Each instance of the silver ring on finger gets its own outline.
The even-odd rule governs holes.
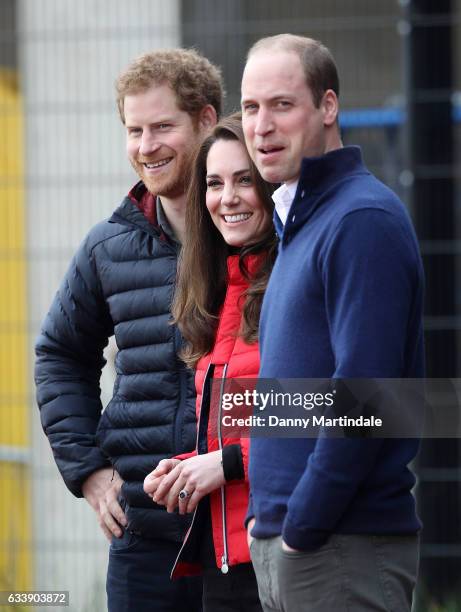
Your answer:
[[[178,497],[179,500],[184,500],[188,498],[191,494],[186,490],[188,489],[183,489],[179,492]]]

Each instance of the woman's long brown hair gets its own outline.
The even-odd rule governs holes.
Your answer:
[[[225,297],[227,277],[227,257],[234,251],[227,244],[214,224],[206,207],[206,165],[208,153],[212,145],[219,140],[237,140],[246,150],[240,113],[235,113],[220,121],[201,145],[195,158],[191,184],[187,194],[186,235],[180,258],[176,290],[172,310],[174,320],[186,341],[181,356],[189,367],[195,367],[199,359],[212,350],[218,321],[218,313]],[[240,334],[247,343],[257,342],[259,319],[262,301],[276,254],[276,238],[272,222],[267,231],[257,243],[242,247],[239,251],[239,267],[250,283],[245,295]],[[262,179],[253,162],[249,160],[252,179],[257,193],[264,207],[272,217],[273,205],[271,194],[273,187]],[[247,255],[261,253],[267,255],[255,276],[251,278],[245,263]]]

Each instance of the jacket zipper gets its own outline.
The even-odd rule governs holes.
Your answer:
[[[223,537],[224,553],[221,559],[222,563],[221,570],[222,574],[227,574],[229,570],[228,559],[227,533],[226,508],[226,501],[225,486],[222,484],[221,489],[222,517]],[[221,420],[222,410],[222,401],[224,390],[225,381],[228,365],[229,364],[225,364],[223,369],[220,389],[220,393],[218,413],[218,438],[219,448],[222,452],[223,447],[222,438]]]
[[[175,328],[174,333],[174,344],[176,357],[179,368],[179,396],[178,407],[175,414],[174,437],[174,449],[176,454],[182,452],[181,435],[182,434],[181,425],[185,415],[187,400],[186,394],[187,384],[187,376],[184,364],[183,364],[178,356],[177,357],[181,345],[179,329]]]
[[[182,553],[186,545],[189,535],[192,531],[196,517],[198,506],[198,504],[194,511],[190,526],[175,560],[174,564],[170,573],[171,580]],[[202,388],[202,395],[200,408],[199,413],[199,419],[197,423],[197,428],[196,447],[198,450],[198,441],[200,429],[200,425],[202,416],[202,409],[204,393],[203,393],[212,364],[210,363],[208,366],[204,379],[204,382]]]
[[[226,504],[225,485],[221,485],[222,520],[223,538],[224,553],[221,558],[221,572],[226,575],[229,571],[228,558],[227,529]],[[222,438],[221,422],[222,408],[222,401],[228,364],[225,364],[223,368],[220,390],[218,413],[218,440],[219,448],[222,452],[223,447]],[[198,507],[196,507],[189,530],[177,556],[171,572],[172,577],[192,529],[195,521]],[[202,397],[199,415],[199,420],[197,424],[197,445],[200,429],[200,424],[202,416],[202,407],[204,394],[203,392],[211,367],[210,363],[205,376],[202,392]]]

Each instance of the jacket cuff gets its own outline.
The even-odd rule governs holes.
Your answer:
[[[226,482],[233,480],[242,480],[245,476],[241,449],[239,444],[234,444],[223,447],[222,452],[222,462],[224,475]]]
[[[82,490],[83,485],[88,478],[94,473],[99,470],[104,469],[109,467],[115,469],[109,460],[101,453],[101,461],[97,462],[96,460],[92,461],[92,466],[78,474],[78,478],[67,478],[67,473],[61,473],[63,477],[64,482],[68,489],[75,497],[80,498],[84,497]]]
[[[325,544],[331,534],[331,532],[323,530],[307,529],[300,529],[290,522],[288,516],[285,517],[282,532],[282,538],[285,543],[292,548],[299,550],[313,551]]]

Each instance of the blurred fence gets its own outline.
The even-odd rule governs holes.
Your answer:
[[[105,609],[104,584],[107,546],[86,503],[71,496],[60,479],[38,419],[31,378],[33,341],[72,253],[91,225],[109,215],[135,180],[124,155],[124,135],[115,109],[113,83],[120,70],[137,54],[156,47],[195,46],[222,67],[227,87],[227,110],[238,108],[241,72],[247,48],[261,36],[287,31],[318,37],[331,48],[338,62],[341,78],[341,123],[345,143],[361,144],[368,167],[402,196],[417,219],[419,205],[413,196],[415,176],[409,143],[408,60],[407,39],[417,22],[408,27],[408,9],[420,9],[424,2],[381,0],[253,0],[131,0],[2,0],[0,7],[0,141],[0,256],[1,290],[0,313],[0,590],[15,589],[70,590],[70,610],[95,612]],[[444,329],[456,348],[448,376],[459,376],[460,285],[457,281],[461,248],[458,231],[460,208],[459,190],[460,128],[460,41],[461,9],[459,0],[441,3],[431,23],[450,25],[452,38],[452,83],[442,93],[452,104],[453,157],[450,161],[454,217],[452,236],[434,239],[425,232],[421,246],[424,255],[441,251],[449,255],[453,273],[450,287],[446,279],[435,289],[443,305],[445,292],[454,294],[454,308],[450,313],[427,314],[427,330]],[[459,528],[448,532],[439,543],[431,539],[431,554],[443,568],[448,558],[458,565],[461,559]],[[437,471],[437,478],[451,483],[450,490],[431,491],[428,504],[444,493],[459,500],[459,445],[452,450],[454,466]],[[440,167],[435,163],[423,167],[424,178],[435,176]],[[102,391],[109,397],[111,374],[107,371]],[[446,207],[441,193],[436,214],[445,215]],[[421,480],[434,478],[435,471],[420,471]],[[453,510],[443,522],[452,521],[456,506],[448,504]],[[430,579],[423,596],[432,597]],[[439,359],[434,350],[431,363]]]

